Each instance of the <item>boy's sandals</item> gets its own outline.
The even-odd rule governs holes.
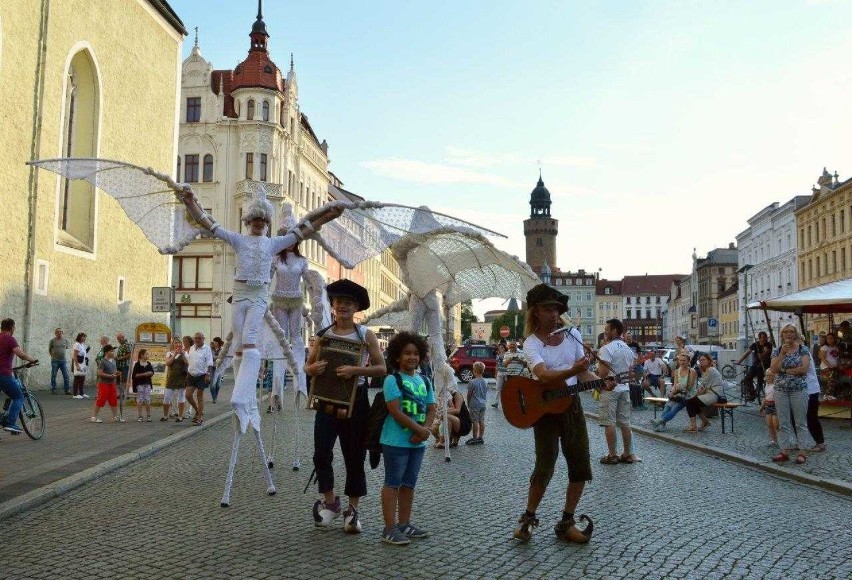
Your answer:
[[[806,462],[807,458],[805,454],[803,453],[799,453],[796,458],[795,461],[796,464],[803,464]]]
[[[635,462],[635,458],[632,454],[627,456],[622,455],[618,457],[618,463],[632,464]]]
[[[194,426],[198,426],[202,425],[203,421],[203,418],[195,417],[192,422]]]
[[[772,461],[776,463],[781,463],[785,462],[789,460],[789,456],[785,453],[781,452],[772,458]]]
[[[619,462],[619,455],[606,455],[600,459],[600,463],[606,465],[617,465]]]

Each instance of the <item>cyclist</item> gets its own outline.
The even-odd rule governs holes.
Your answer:
[[[747,401],[753,401],[757,396],[758,390],[762,391],[764,386],[764,372],[770,366],[771,360],[772,345],[768,340],[768,334],[764,331],[758,332],[758,340],[750,345],[746,351],[736,363],[741,364],[750,354],[752,358],[751,365],[747,371],[745,379]],[[755,379],[757,379],[757,391],[755,388]]]
[[[17,435],[21,430],[17,425],[17,419],[23,406],[24,399],[21,387],[12,370],[15,355],[23,360],[34,363],[38,360],[31,357],[22,350],[13,336],[15,325],[14,320],[7,318],[0,321],[0,390],[8,396],[11,402],[6,414],[3,429]]]

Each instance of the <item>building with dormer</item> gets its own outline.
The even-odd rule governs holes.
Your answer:
[[[841,182],[837,173],[831,175],[824,169],[809,198],[809,202],[795,211],[798,239],[797,262],[799,291],[824,284],[852,277],[852,178]],[[828,330],[828,316],[812,318],[808,328],[815,331]]]
[[[191,183],[203,206],[227,228],[234,231],[244,231],[241,218],[244,206],[258,188],[264,188],[275,209],[273,230],[281,223],[281,205],[291,203],[298,218],[330,200],[330,175],[327,143],[319,139],[299,103],[297,77],[292,54],[286,74],[274,62],[268,48],[269,35],[259,1],[257,15],[249,33],[250,42],[247,56],[232,69],[215,69],[202,55],[197,36],[191,53],[182,63],[178,154],[176,162],[177,181]],[[220,240],[203,238],[195,241],[174,258],[173,278],[176,289],[178,333],[186,335],[200,330],[211,336],[225,336],[231,326],[231,309],[224,306],[231,294],[235,261],[234,251]],[[319,271],[327,280],[326,253],[315,241],[309,240],[300,244],[301,253],[308,259],[310,268]]]

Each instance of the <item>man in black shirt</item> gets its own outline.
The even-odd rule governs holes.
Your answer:
[[[764,385],[764,378],[765,370],[770,366],[771,360],[772,345],[768,340],[767,332],[761,331],[758,334],[758,340],[750,345],[746,351],[736,363],[741,365],[743,360],[750,355],[752,358],[750,366],[746,374],[745,378],[747,393],[747,401],[754,401],[757,395],[757,391],[755,390],[754,379],[757,378],[758,384],[757,388],[763,391]]]

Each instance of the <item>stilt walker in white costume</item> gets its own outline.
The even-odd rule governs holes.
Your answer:
[[[187,189],[183,200],[193,218],[212,234],[233,247],[237,258],[237,268],[234,281],[233,304],[233,342],[236,348],[236,355],[234,359],[235,385],[231,401],[236,416],[233,447],[221,506],[230,506],[230,494],[240,441],[249,425],[253,427],[268,482],[267,494],[272,495],[276,493],[260,435],[260,419],[255,392],[256,381],[261,365],[261,356],[257,347],[258,335],[268,308],[267,299],[273,259],[279,252],[294,245],[325,223],[341,214],[339,208],[331,208],[311,221],[305,221],[284,236],[266,237],[273,211],[263,192],[257,193],[243,213],[243,221],[250,229],[249,234],[241,234],[229,231],[210,218],[199,205],[193,192]]]
[[[284,360],[275,360],[273,364],[273,398],[267,411],[275,413],[270,441],[269,466],[273,467],[278,422],[283,396],[285,373],[288,365],[294,382],[294,447],[293,470],[298,471],[300,467],[299,395],[307,397],[306,377],[304,373],[305,355],[305,345],[302,334],[305,323],[303,281],[312,300],[311,317],[316,330],[329,326],[331,322],[323,278],[319,273],[309,269],[307,260],[302,256],[297,243],[280,251],[273,263],[274,282],[271,300],[271,312],[283,330],[292,349],[295,366],[291,364],[286,365]],[[286,202],[282,208],[282,223],[277,235],[283,235],[297,226],[297,221],[292,212],[292,205]]]

